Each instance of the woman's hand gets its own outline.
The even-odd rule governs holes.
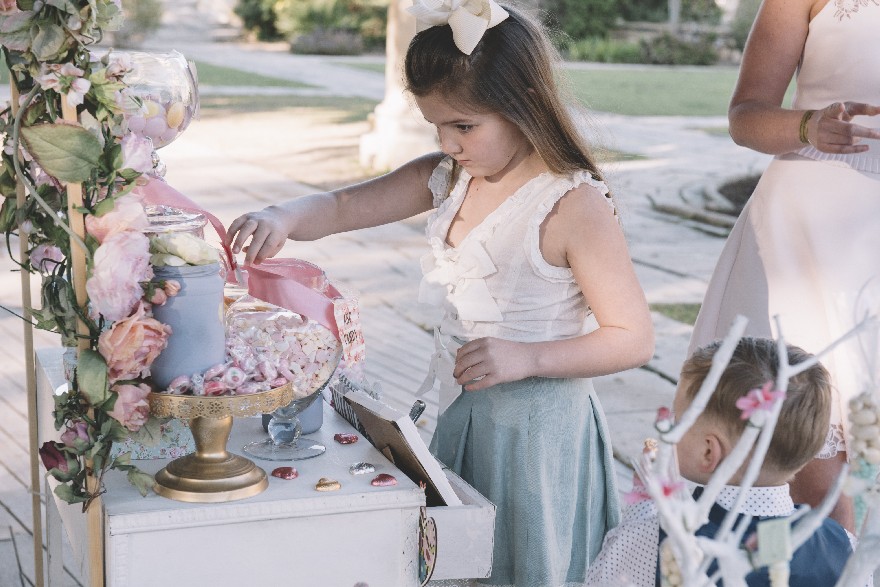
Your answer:
[[[528,343],[513,342],[496,338],[487,337],[470,341],[458,349],[453,374],[457,383],[464,385],[465,391],[478,391],[500,383],[517,381],[533,375],[532,364],[532,357],[528,350]]]
[[[810,144],[817,149],[824,152],[845,154],[852,153],[859,153],[869,150],[869,145],[860,144],[861,138],[880,139],[880,129],[874,129],[851,123],[852,118],[859,115],[870,116],[880,115],[880,107],[857,102],[837,102],[815,113],[807,128],[807,137]]]
[[[285,212],[274,207],[268,207],[259,211],[247,213],[235,219],[229,227],[226,238],[226,244],[232,248],[233,253],[246,252],[245,264],[258,263],[277,254],[285,243],[289,235],[290,229],[285,221]],[[250,237],[250,245],[244,245]]]

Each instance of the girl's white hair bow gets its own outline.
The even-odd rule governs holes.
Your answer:
[[[428,28],[435,26],[449,25],[452,30],[455,44],[465,54],[470,55],[481,39],[486,30],[495,26],[507,18],[510,14],[493,0],[413,0],[413,6],[406,9],[417,18],[417,31],[420,32]]]

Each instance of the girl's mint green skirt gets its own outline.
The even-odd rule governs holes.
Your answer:
[[[439,418],[431,449],[438,458],[496,505],[495,539],[492,576],[486,584],[522,587],[556,587],[583,584],[589,564],[600,550],[605,533],[618,523],[619,505],[607,425],[590,379],[530,378],[516,382],[496,385],[486,390],[462,393]]]

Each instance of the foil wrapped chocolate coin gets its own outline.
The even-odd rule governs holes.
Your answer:
[[[371,486],[384,487],[397,485],[398,482],[394,476],[384,473],[379,473],[371,482]]]
[[[350,465],[349,472],[353,475],[359,475],[364,474],[371,473],[375,472],[375,466],[370,463],[366,462],[360,462]]]
[[[332,479],[321,477],[314,488],[318,491],[324,491],[326,492],[339,490],[341,488],[341,484],[337,481]]]
[[[339,443],[344,445],[356,443],[359,439],[357,435],[349,433],[338,433],[334,435],[334,440]]]
[[[271,471],[271,475],[278,478],[288,480],[294,479],[298,477],[298,473],[296,469],[288,466],[278,467]]]

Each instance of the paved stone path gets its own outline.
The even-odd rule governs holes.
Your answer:
[[[725,118],[633,117],[596,113],[594,139],[606,147],[646,157],[642,160],[606,164],[607,180],[616,197],[638,274],[650,303],[699,303],[723,242],[708,226],[656,211],[654,204],[679,205],[695,201],[702,185],[763,168],[768,158],[734,145],[724,133],[708,131],[726,127]],[[234,117],[205,114],[174,143],[160,151],[170,183],[228,222],[243,212],[315,191],[314,185],[336,185],[365,175],[358,165],[358,140],[369,124],[342,120],[330,114],[292,109],[274,113],[249,112]],[[290,243],[281,254],[308,259],[324,267],[333,279],[360,292],[370,378],[381,382],[386,402],[407,410],[426,369],[432,345],[429,329],[438,316],[416,303],[420,256],[426,252],[422,217],[381,227],[330,237],[311,243]],[[335,58],[291,55],[280,45],[212,41],[219,36],[226,38],[234,23],[228,12],[233,0],[168,0],[164,28],[146,46],[155,50],[177,49],[191,59],[298,81],[311,86],[303,89],[202,88],[202,93],[290,93],[382,99],[384,92],[383,75],[350,65],[354,62],[376,62],[379,58]],[[0,542],[0,585],[19,585],[13,537],[24,566],[31,566],[29,477],[21,325],[16,318],[4,312],[0,314],[0,331],[7,342],[0,349]],[[653,415],[659,405],[669,405],[691,328],[654,312],[657,353],[647,367],[596,379],[596,387],[610,424],[616,456],[623,462],[638,452],[642,440],[653,433]],[[20,311],[19,277],[4,250],[0,252],[0,304]],[[426,439],[432,434],[436,418],[436,397],[419,424]],[[54,344],[53,336],[37,333],[37,347]],[[77,585],[73,575],[67,576],[68,584]]]

